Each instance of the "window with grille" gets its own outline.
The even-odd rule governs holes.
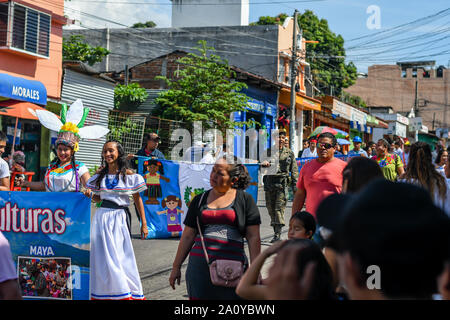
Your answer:
[[[49,57],[49,49],[51,22],[51,15],[12,2],[0,4],[0,46],[5,46],[45,57]]]
[[[9,4],[7,3],[0,3],[0,46],[6,46],[7,41],[8,27],[8,14]]]

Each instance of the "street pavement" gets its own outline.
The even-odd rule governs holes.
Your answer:
[[[182,267],[182,277],[180,286],[177,285],[175,291],[171,288],[168,281],[172,265],[177,249],[179,243],[179,239],[161,239],[141,240],[139,236],[140,232],[139,223],[132,204],[130,208],[132,215],[132,242],[141,279],[143,287],[144,294],[147,300],[188,300],[185,279],[185,274],[188,257]],[[270,245],[269,241],[273,238],[273,230],[270,226],[270,218],[268,214],[264,199],[264,192],[260,190],[257,204],[260,211],[262,223],[260,230],[262,246],[260,250],[264,250]],[[291,211],[291,202],[289,202],[285,212],[285,221],[287,225]],[[284,226],[282,234],[282,239],[287,239],[287,226]],[[269,263],[263,267],[263,278],[267,273]],[[248,251],[246,246],[247,256]]]

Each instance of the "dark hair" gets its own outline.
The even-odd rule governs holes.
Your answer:
[[[295,214],[291,216],[290,221],[294,219],[301,221],[303,225],[307,232],[311,230],[311,238],[314,234],[316,230],[316,221],[314,217],[309,212],[305,211],[300,211],[295,213]]]
[[[405,179],[408,180],[415,180],[424,188],[428,190],[433,197],[437,186],[439,195],[441,199],[446,199],[447,185],[445,178],[438,172],[436,170],[432,162],[432,155],[430,146],[424,142],[415,142],[411,146],[408,163],[406,170]]]
[[[226,160],[228,164],[228,169],[227,171],[230,176],[232,182],[233,180],[232,188],[237,189],[245,190],[250,183],[251,178],[246,167],[241,162],[237,157],[233,155],[233,160],[229,162],[229,156],[226,155],[221,158]]]
[[[348,252],[359,267],[361,286],[365,286],[367,280],[371,274],[367,272],[367,268],[372,265],[378,266],[381,271],[381,292],[389,298],[429,298],[437,291],[436,278],[442,272],[444,263],[448,258],[450,221],[447,215],[433,203],[429,193],[422,188],[412,184],[394,182],[385,179],[372,182],[346,205],[344,218],[340,221],[337,234],[340,252]]]
[[[381,138],[377,141],[382,141],[383,143],[383,144],[389,153],[389,151],[390,147],[391,149],[391,144],[386,139],[382,138]]]
[[[101,182],[108,172],[109,168],[108,169],[108,164],[105,160],[103,154],[103,150],[106,144],[111,143],[115,143],[119,154],[117,159],[118,169],[117,177],[122,176],[123,181],[125,181],[125,178],[128,167],[127,155],[126,155],[124,150],[122,146],[119,141],[111,139],[111,140],[106,141],[102,149],[102,154],[101,169],[96,180],[95,179],[95,184],[99,189],[100,187]]]
[[[342,172],[343,182],[347,180],[347,193],[356,193],[370,181],[374,179],[380,178],[384,178],[381,168],[375,160],[365,157],[352,157]]]
[[[336,146],[337,142],[336,136],[331,133],[327,132],[324,133],[322,133],[318,136],[317,141],[318,141],[323,138],[330,138],[332,141],[333,146]]]
[[[156,159],[151,159],[149,160],[144,162],[144,166],[149,167],[147,166],[154,165],[158,167],[158,171],[162,174],[164,174],[164,168],[162,162]]]
[[[332,271],[319,246],[314,241],[307,239],[290,239],[281,249],[297,247],[302,247],[298,255],[297,259],[298,273],[299,279],[302,277],[306,267],[311,262],[315,262],[315,268],[314,268],[312,285],[309,293],[308,300],[332,300],[336,298],[334,292]]]
[[[181,201],[178,197],[173,195],[171,195],[167,196],[167,197],[163,199],[162,204],[161,204],[163,208],[167,206],[165,202],[174,201],[178,203],[178,207],[180,207],[182,206],[182,202]]]
[[[7,139],[7,135],[2,131],[0,131],[0,141],[6,141]]]
[[[440,149],[435,160],[435,163],[438,164],[440,163],[441,159],[442,156],[444,152],[449,152],[445,149]]]

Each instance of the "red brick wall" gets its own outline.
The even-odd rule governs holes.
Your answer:
[[[409,112],[414,105],[415,99],[415,85],[417,79],[418,85],[418,99],[425,99],[431,101],[424,107],[419,108],[419,114],[415,115],[422,117],[423,124],[427,126],[429,130],[433,130],[432,123],[435,115],[435,123],[434,130],[438,127],[446,127],[446,123],[450,124],[450,110],[445,111],[445,105],[450,103],[450,70],[444,70],[444,74],[442,78],[437,78],[433,75],[429,78],[423,78],[422,73],[418,72],[418,78],[413,78],[411,74],[411,70],[408,70],[406,78],[402,78],[400,67],[395,65],[375,65],[369,68],[367,78],[359,78],[354,85],[344,90],[347,92],[359,96],[365,100],[368,106],[391,106],[395,112]]]
[[[169,79],[175,79],[175,72],[183,66],[176,62],[180,58],[186,55],[185,53],[172,53],[170,54],[150,61],[136,66],[130,69],[130,81],[134,82],[138,82],[143,88],[150,89],[162,89],[166,87],[164,82],[160,80],[156,80],[155,77],[160,76],[165,74]]]

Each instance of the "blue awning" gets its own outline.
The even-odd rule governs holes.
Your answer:
[[[2,73],[0,73],[0,96],[22,101],[25,101],[41,105],[47,105],[47,91],[45,87],[41,82],[34,80],[29,80],[19,77],[17,77]]]

